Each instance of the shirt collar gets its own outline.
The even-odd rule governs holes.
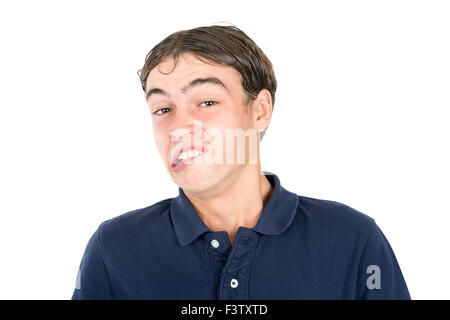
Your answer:
[[[298,196],[282,187],[278,176],[269,172],[263,172],[265,176],[274,188],[272,194],[264,207],[259,219],[253,230],[266,235],[275,235],[280,234],[286,230],[294,219],[298,204]],[[170,210],[171,217],[175,232],[181,245],[184,246],[192,242],[199,236],[205,232],[211,231],[204,223],[181,188],[179,188],[179,195],[172,200]]]

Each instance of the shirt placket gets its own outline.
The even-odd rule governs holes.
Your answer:
[[[236,233],[233,248],[229,241],[228,235],[225,231],[219,232],[208,233],[206,239],[211,256],[217,273],[218,285],[218,299],[230,300],[239,299],[248,299],[248,278],[250,269],[253,263],[253,259],[258,237],[257,233],[245,227],[240,227]]]

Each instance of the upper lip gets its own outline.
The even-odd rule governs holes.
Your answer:
[[[172,148],[171,157],[171,164],[176,162],[176,161],[178,157],[182,152],[186,152],[190,150],[197,150],[203,152],[205,151],[205,145],[200,143],[193,143],[189,144],[179,144]]]

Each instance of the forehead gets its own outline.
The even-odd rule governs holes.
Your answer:
[[[242,78],[239,72],[232,67],[216,63],[212,61],[204,62],[191,53],[185,53],[180,55],[175,67],[173,57],[168,57],[163,60],[156,67],[152,69],[147,78],[146,85],[146,91],[152,87],[159,87],[165,89],[171,87],[181,87],[188,83],[189,81],[199,77],[208,77],[213,76],[219,78],[232,92],[242,90]]]

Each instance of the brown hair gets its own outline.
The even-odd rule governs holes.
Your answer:
[[[143,68],[138,71],[143,90],[145,91],[146,81],[148,76],[152,69],[162,62],[166,57],[172,56],[175,60],[174,69],[181,53],[192,53],[201,60],[206,63],[210,61],[230,66],[237,70],[242,75],[242,85],[250,100],[250,101],[255,99],[260,90],[266,89],[270,92],[272,100],[272,110],[275,102],[275,95],[277,83],[271,62],[253,40],[248,37],[245,33],[235,26],[228,26],[214,25],[212,26],[200,27],[188,30],[183,30],[173,33],[167,37],[158,44],[147,54]],[[266,129],[260,134],[260,140],[264,136]]]

